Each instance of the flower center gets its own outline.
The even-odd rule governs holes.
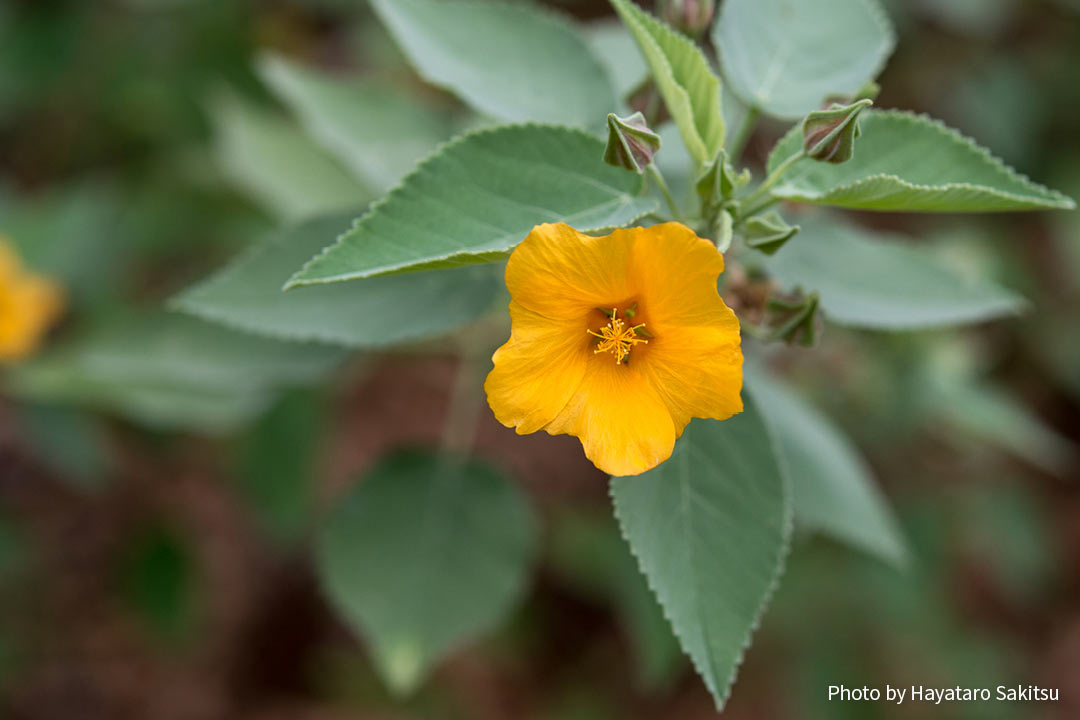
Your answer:
[[[617,364],[627,363],[631,348],[640,343],[648,344],[648,340],[640,336],[648,334],[644,331],[645,323],[631,326],[618,317],[617,310],[613,308],[609,313],[603,310],[610,318],[608,324],[597,332],[587,329],[587,333],[597,338],[594,354],[609,352],[613,355]],[[632,315],[628,310],[627,314]]]

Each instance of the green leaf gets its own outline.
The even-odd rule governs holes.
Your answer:
[[[420,159],[453,134],[450,120],[435,108],[411,99],[402,92],[367,81],[347,80],[296,64],[276,55],[266,54],[256,63],[260,77],[292,109],[311,138],[336,157],[368,186],[381,192],[391,189]]]
[[[236,332],[176,313],[145,311],[119,314],[5,375],[5,388],[19,395],[50,401],[74,402],[114,410],[137,422],[161,429],[183,428],[202,433],[218,433],[234,429],[266,408],[277,388],[305,384],[327,373],[341,361],[344,352],[323,346],[288,343]]]
[[[575,26],[556,14],[528,4],[509,4],[489,1],[435,0],[370,0],[374,9],[423,78],[456,94],[475,109],[498,120],[509,122],[529,121],[558,123],[600,130],[608,113],[615,109],[615,94],[604,70]]]
[[[885,15],[875,0],[726,0],[713,31],[714,44],[718,50],[725,77],[733,90],[745,103],[775,117],[794,119],[820,108],[828,96],[851,97],[881,70],[894,45],[894,35]]]
[[[856,141],[854,158],[842,164],[834,165],[803,160],[792,166],[772,190],[773,194],[784,199],[865,210],[975,212],[1056,208],[1070,209],[1075,206],[1072,199],[1031,181],[1005,165],[971,140],[927,116],[893,110],[886,111],[868,110],[860,115],[861,137]],[[802,147],[801,131],[796,126],[783,138],[769,155],[768,168],[770,172]]]
[[[594,53],[605,69],[620,101],[638,87],[647,78],[649,70],[634,40],[622,23],[613,20],[593,23],[585,27],[586,39]]]
[[[159,641],[174,643],[190,635],[195,628],[200,608],[197,601],[198,577],[191,553],[179,535],[170,528],[155,525],[141,530],[130,540],[120,571],[120,582],[122,594],[137,618],[143,622]]]
[[[372,193],[356,181],[317,145],[284,119],[228,96],[217,99],[210,109],[215,132],[215,149],[220,166],[233,183],[267,212],[280,220],[293,221],[336,210],[361,206],[372,198]]]
[[[318,568],[330,600],[368,643],[377,668],[391,689],[401,693],[413,690],[441,658],[494,627],[510,609],[524,587],[535,544],[535,525],[531,510],[517,487],[501,474],[482,462],[415,453],[400,453],[383,460],[343,501],[321,532],[318,543]]]
[[[289,281],[289,287],[488,262],[506,257],[534,226],[542,223],[563,221],[583,231],[621,226],[658,207],[655,198],[640,196],[642,176],[603,163],[604,142],[583,132],[554,126],[520,125],[477,131],[448,144],[424,161],[401,185],[373,207],[338,242],[313,259]]]
[[[820,305],[830,319],[839,324],[873,329],[900,330],[945,326],[984,321],[991,318],[1020,313],[1027,303],[1020,296],[985,279],[966,277],[944,266],[924,252],[901,243],[898,236],[878,236],[870,231],[839,223],[810,219],[801,221],[801,232],[773,257],[762,260],[764,267],[786,287],[798,287],[819,293]]]
[[[71,407],[25,403],[18,414],[18,425],[27,448],[40,463],[54,471],[58,480],[77,492],[90,494],[103,491],[108,485],[112,471],[112,458],[108,450],[108,440],[104,425],[98,417]],[[63,448],[63,452],[57,452],[57,448]]]
[[[707,59],[690,39],[637,7],[629,0],[610,0],[636,41],[649,67],[666,106],[680,132],[687,148],[699,168],[712,161],[723,146],[725,134],[723,115],[721,109],[721,83],[709,66]]]
[[[281,545],[287,545],[303,537],[315,514],[317,488],[320,477],[318,470],[318,455],[327,426],[326,403],[318,393],[306,389],[289,393],[258,421],[242,439],[235,475],[238,488],[243,495],[246,509],[251,513],[260,529],[273,541]]]
[[[418,273],[372,278],[350,283],[301,287],[286,293],[281,288],[295,270],[348,228],[353,214],[322,217],[276,233],[243,254],[221,271],[181,294],[172,302],[178,309],[238,329],[287,340],[314,340],[354,347],[374,348],[436,336],[462,327],[488,310],[502,287],[502,265],[475,265],[433,273]]]
[[[747,397],[744,412],[726,421],[694,420],[677,443],[672,457],[655,469],[637,477],[612,478],[611,490],[621,528],[685,650],[720,709],[725,702],[744,652],[778,580],[789,545],[791,526],[791,496],[767,429],[752,399]]]
[[[779,452],[791,481],[796,522],[801,526],[820,531],[893,564],[902,565],[906,560],[906,548],[891,508],[877,487],[865,462],[848,439],[827,417],[801,399],[794,391],[759,370],[746,373],[747,387],[757,402],[776,439]]]

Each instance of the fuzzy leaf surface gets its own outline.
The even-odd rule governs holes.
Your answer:
[[[721,87],[719,79],[712,71],[707,60],[698,47],[685,36],[639,8],[630,0],[610,0],[637,43],[639,48],[649,67],[658,89],[690,153],[699,168],[712,160],[723,146],[725,136],[724,119],[721,108]]]
[[[870,329],[901,330],[948,326],[980,322],[1000,316],[1017,314],[1025,308],[1025,301],[1021,296],[984,278],[969,278],[945,266],[925,252],[900,242],[900,237],[885,236],[842,223],[799,219],[803,230],[775,255],[763,261],[765,268],[786,287],[819,292],[821,306],[828,318],[839,324]]]
[[[795,119],[820,108],[828,96],[851,96],[880,72],[894,45],[894,34],[884,13],[875,0],[726,0],[713,30],[714,44],[719,53],[726,80],[744,103],[778,118]]]
[[[685,651],[720,709],[726,701],[738,667],[781,573],[791,533],[791,494],[764,421],[751,398],[745,398],[745,411],[724,422],[694,419],[678,442],[671,458],[653,470],[639,476],[611,479],[611,491],[621,528]]]
[[[490,308],[502,285],[502,265],[472,265],[438,272],[406,274],[372,278],[354,282],[300,287],[285,293],[281,289],[294,270],[349,228],[354,213],[323,217],[275,233],[240,256],[222,270],[182,293],[173,302],[178,309],[225,325],[268,336],[292,340],[313,340],[360,348],[376,348],[436,336],[464,326]]]
[[[510,4],[485,0],[371,0],[371,5],[422,77],[454,93],[477,110],[503,122],[549,122],[601,130],[608,112],[615,110],[615,95],[606,73],[578,29],[565,18],[530,4]]]
[[[803,160],[792,166],[772,191],[774,195],[790,200],[857,209],[890,211],[975,212],[1026,210],[1075,207],[1073,200],[1060,193],[1038,184],[1019,174],[968,138],[927,116],[896,110],[867,110],[860,115],[861,136],[855,141],[854,158],[844,163],[835,165]],[[781,140],[770,154],[767,167],[770,172],[801,147],[802,137],[797,126]]]
[[[494,627],[506,614],[524,587],[535,544],[535,523],[530,508],[518,488],[503,475],[482,462],[414,452],[396,454],[381,461],[334,512],[318,537],[318,570],[331,602],[369,644],[376,667],[390,688],[400,693],[412,691],[442,657]]]
[[[622,226],[657,208],[655,198],[639,196],[642,176],[603,163],[604,142],[586,133],[558,126],[516,125],[478,131],[451,142],[427,159],[381,202],[375,204],[351,229],[292,278],[290,286],[351,280],[419,270],[442,269],[501,260],[539,223],[563,221],[583,231]]]

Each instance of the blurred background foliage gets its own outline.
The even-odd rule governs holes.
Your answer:
[[[567,438],[519,437],[485,417],[478,431],[478,452],[511,471],[541,515],[541,548],[524,601],[498,632],[456,654],[408,701],[389,697],[357,640],[330,611],[314,579],[308,539],[322,512],[388,449],[437,443],[456,361],[441,342],[347,362],[336,348],[284,343],[229,331],[163,309],[167,299],[282,222],[364,205],[394,178],[364,178],[313,144],[264,84],[273,80],[257,60],[267,50],[333,71],[356,73],[430,108],[432,142],[481,121],[418,79],[360,0],[9,0],[0,5],[0,232],[12,239],[32,268],[63,280],[71,308],[45,359],[6,373],[7,396],[0,403],[0,716],[15,718],[711,718],[711,701],[679,651],[611,521],[605,481]],[[961,331],[889,334],[857,333],[829,326],[819,349],[771,352],[770,361],[852,435],[895,507],[912,556],[904,572],[809,533],[802,533],[726,712],[732,718],[1076,718],[1080,704],[1080,214],[1045,213],[1014,216],[862,216],[876,227],[905,232],[963,273],[995,278],[1031,301],[1024,315]],[[1080,197],[1080,6],[1073,0],[894,0],[885,4],[900,36],[877,104],[929,112],[993,149],[1021,171]],[[827,686],[1038,684],[1062,688],[1057,705],[900,706],[828,703]],[[590,23],[612,19],[602,0],[550,2]],[[759,166],[783,127],[764,124],[749,144],[747,159]]]

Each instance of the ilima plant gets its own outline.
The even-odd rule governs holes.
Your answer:
[[[615,517],[640,573],[603,568],[662,629],[640,643],[646,668],[663,654],[650,642],[675,638],[722,709],[746,648],[782,573],[795,525],[820,530],[891,563],[903,564],[905,545],[864,464],[835,426],[771,374],[769,358],[783,343],[812,347],[827,324],[882,331],[954,326],[1018,312],[1023,302],[986,278],[964,278],[928,254],[881,236],[836,210],[955,213],[1071,209],[1074,201],[1015,172],[970,139],[926,115],[875,106],[877,77],[894,46],[893,30],[876,0],[677,0],[656,3],[657,17],[628,0],[610,0],[622,25],[581,26],[536,5],[488,0],[370,0],[371,7],[420,78],[454,97],[336,76],[276,55],[260,55],[255,71],[297,121],[296,125],[225,94],[212,98],[216,152],[228,176],[280,221],[284,227],[172,302],[174,312],[126,320],[99,338],[142,328],[125,346],[122,393],[94,356],[81,360],[77,385],[64,358],[43,357],[12,375],[12,386],[29,394],[101,398],[126,413],[173,424],[198,412],[202,429],[227,429],[266,406],[276,388],[324,377],[352,350],[369,353],[449,336],[462,359],[441,449],[397,453],[379,462],[317,529],[317,565],[330,601],[364,639],[385,682],[400,693],[414,690],[444,656],[496,626],[522,593],[537,546],[537,521],[523,495],[505,473],[471,452],[475,421],[483,411],[520,433],[573,434],[587,459],[609,476]],[[0,353],[19,353],[52,311],[15,333],[8,324]],[[202,363],[183,363],[171,349],[180,334],[207,350]],[[743,156],[749,141],[778,136],[789,125],[766,158]],[[0,320],[10,317],[19,294],[0,284]],[[2,281],[18,274],[0,254]]]

